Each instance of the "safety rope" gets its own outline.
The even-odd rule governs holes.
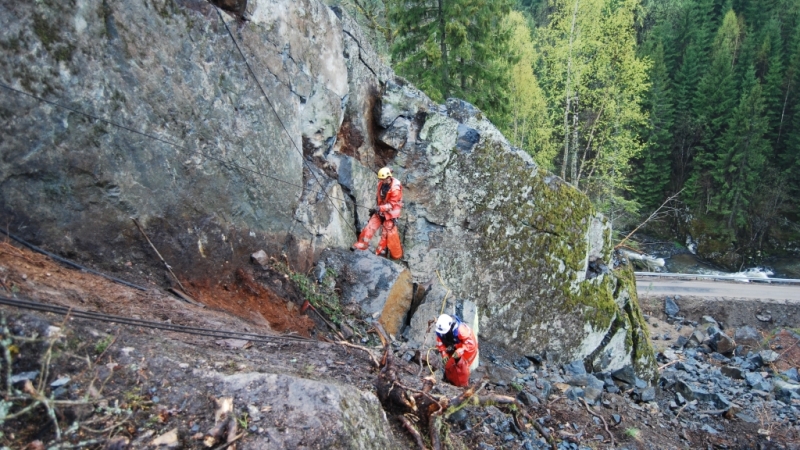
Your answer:
[[[32,250],[45,255],[55,260],[75,269],[103,277],[117,283],[146,292],[149,289],[123,280],[86,267],[80,265],[74,262],[54,254],[38,247],[12,234],[5,230],[0,229],[0,233],[5,235],[17,242],[31,249]]]
[[[280,117],[252,68],[248,60],[223,17],[220,9],[214,5],[220,19],[227,31],[236,48],[241,56],[253,79],[256,83],[270,108],[283,129],[295,150],[299,153],[304,165],[308,168],[311,175],[320,187],[321,192],[328,198],[332,206],[340,216],[344,223],[349,223],[328,194],[322,184],[314,173],[310,164],[306,161],[302,151],[292,137],[291,134]],[[355,233],[358,234],[358,231],[353,224],[349,224]]]
[[[446,303],[446,301],[451,291],[445,284],[443,281],[441,276],[438,270],[436,272],[440,282],[445,289],[447,289],[447,291],[443,299],[442,304],[439,315],[442,315],[444,311]]]
[[[71,316],[86,319],[111,323],[118,323],[124,325],[150,328],[195,335],[225,339],[237,339],[260,342],[288,341],[306,343],[317,343],[314,340],[298,336],[290,336],[284,335],[274,336],[243,332],[222,330],[211,330],[204,328],[186,326],[156,322],[76,309],[67,307],[47,304],[26,300],[17,299],[0,296],[0,304],[25,309]]]

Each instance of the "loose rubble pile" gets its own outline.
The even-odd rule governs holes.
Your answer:
[[[636,377],[630,366],[610,373],[588,373],[581,360],[558,367],[549,366],[545,359],[537,355],[509,360],[507,356],[495,357],[491,350],[486,351],[482,371],[495,386],[519,390],[516,399],[534,411],[549,412],[552,404],[562,400],[575,411],[592,407],[593,423],[554,421],[547,413],[539,417],[538,422],[562,439],[557,448],[587,448],[610,444],[605,428],[624,438],[633,422],[622,414],[640,410],[637,420],[656,429],[662,429],[687,445],[695,445],[698,438],[710,442],[719,439],[719,445],[745,446],[740,437],[730,437],[746,423],[758,436],[747,441],[771,441],[774,448],[790,448],[774,442],[778,434],[785,438],[788,431],[790,442],[798,436],[792,430],[800,426],[800,382],[796,360],[782,358],[791,348],[800,346],[800,334],[790,330],[781,330],[781,334],[789,338],[789,345],[771,342],[749,325],[731,331],[707,315],[700,321],[693,321],[679,316],[679,307],[669,298],[665,306],[667,321],[677,333],[675,339],[666,332],[653,338],[671,343],[658,353],[660,377],[655,387]],[[487,410],[483,421],[499,439],[526,448],[553,448],[542,436],[508,432],[510,421],[500,419]],[[794,363],[791,368],[779,370],[777,363],[780,359],[782,368]],[[608,419],[604,424],[596,412]]]
[[[664,303],[668,322],[680,327],[692,327],[693,331],[689,337],[679,336],[671,347],[658,354],[659,362],[663,364],[659,384],[660,388],[675,394],[668,404],[670,413],[676,416],[683,412],[681,425],[693,428],[699,426],[711,434],[719,432],[713,427],[703,422],[711,415],[722,415],[729,419],[735,418],[751,423],[758,423],[767,420],[797,425],[800,418],[800,383],[797,366],[779,372],[773,364],[782,356],[774,350],[784,350],[779,344],[774,349],[762,349],[762,335],[751,326],[740,327],[730,335],[722,325],[709,316],[704,316],[701,323],[678,316],[679,308],[669,296]],[[795,347],[800,339],[800,335],[790,330],[783,330],[795,339]],[[666,335],[661,338],[670,339]]]

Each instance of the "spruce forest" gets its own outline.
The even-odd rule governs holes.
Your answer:
[[[541,167],[551,171],[588,195],[599,210],[612,220],[615,231],[623,235],[664,205],[658,220],[647,223],[647,231],[682,243],[688,234],[698,245],[698,254],[733,269],[767,256],[798,252],[800,243],[800,3],[795,0],[344,0],[337,2],[369,30],[374,44],[396,71],[439,103],[452,96],[464,99],[478,106],[514,145],[530,153]]]

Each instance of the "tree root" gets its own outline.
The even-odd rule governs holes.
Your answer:
[[[411,435],[419,448],[425,448],[422,435],[417,426],[423,429],[427,428],[427,434],[433,450],[442,450],[442,433],[447,430],[444,420],[468,405],[485,407],[493,405],[509,407],[514,417],[514,425],[520,433],[527,431],[531,426],[535,427],[550,443],[554,444],[551,435],[534,422],[521,403],[513,397],[496,394],[478,395],[484,388],[485,384],[470,387],[454,398],[434,396],[430,392],[437,381],[432,377],[422,378],[422,389],[412,389],[402,384],[398,377],[398,368],[395,364],[390,339],[380,324],[376,322],[375,327],[384,346],[384,351],[379,365],[380,370],[374,383],[376,387],[377,395],[384,407],[400,414],[400,420],[405,428]],[[527,425],[522,419],[527,419]]]
[[[424,443],[422,437],[413,424],[408,418],[404,416],[400,416],[399,418],[402,423],[407,431],[411,434],[417,444],[418,448],[421,450],[427,450]]]

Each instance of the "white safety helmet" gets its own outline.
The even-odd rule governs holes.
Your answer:
[[[455,319],[451,316],[446,314],[441,314],[438,318],[436,323],[435,332],[441,335],[448,333],[451,329],[455,323]]]

